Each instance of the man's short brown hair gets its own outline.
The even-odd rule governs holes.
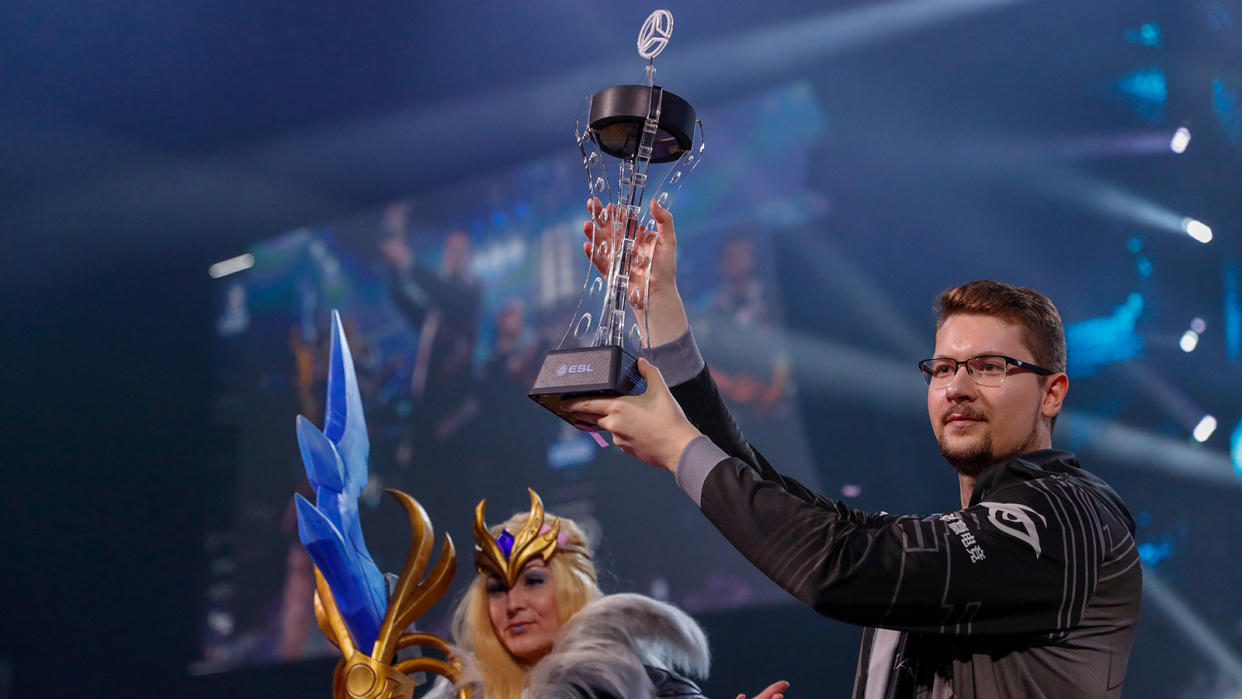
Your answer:
[[[990,280],[977,280],[944,290],[936,300],[934,308],[938,316],[936,327],[937,333],[948,317],[959,314],[976,314],[992,316],[1023,328],[1023,337],[1035,363],[1054,372],[1064,372],[1066,368],[1066,343],[1060,314],[1048,298],[1030,289]]]

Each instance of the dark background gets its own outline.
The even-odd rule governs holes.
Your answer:
[[[0,696],[244,696],[328,694],[330,661],[287,665],[191,679],[185,669],[199,654],[206,523],[227,491],[231,476],[211,458],[221,448],[210,424],[213,314],[218,294],[205,269],[257,240],[568,147],[570,116],[587,92],[642,77],[632,38],[651,7],[483,3],[449,7],[403,3],[243,3],[7,3],[0,13],[0,233],[3,237],[4,395],[0,531]],[[1078,372],[1057,438],[1116,487],[1135,512],[1148,566],[1144,613],[1129,672],[1127,696],[1229,696],[1242,685],[1238,478],[1228,459],[1228,440],[1239,420],[1238,237],[1242,151],[1242,3],[1210,0],[1066,2],[910,0],[867,2],[669,5],[678,23],[658,77],[702,109],[791,80],[806,80],[827,112],[828,134],[816,148],[814,171],[831,206],[824,219],[776,242],[801,403],[829,491],[846,481],[861,485],[868,508],[927,512],[954,506],[957,491],[929,439],[918,453],[895,449],[888,434],[927,431],[918,386],[886,380],[891,367],[912,365],[930,347],[930,299],[942,288],[970,278],[995,277],[1041,289],[1056,301],[1068,324],[1113,316],[1134,292],[1144,300],[1134,328],[1143,349]],[[778,676],[796,682],[791,696],[841,696],[850,685],[857,632],[793,606],[704,616],[716,657],[712,694],[755,690]],[[1202,246],[1177,230],[1185,215],[1211,224],[1216,238]],[[1197,351],[1184,354],[1176,343],[1195,316],[1208,325]],[[1190,429],[1207,412],[1221,424],[1203,446],[1189,440]],[[1194,133],[1186,153],[1173,154],[1167,143],[1179,125]],[[720,142],[705,167],[742,167]],[[1103,334],[1102,347],[1121,347],[1124,334]]]

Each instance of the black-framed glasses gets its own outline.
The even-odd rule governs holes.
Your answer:
[[[978,386],[997,387],[1003,383],[1011,366],[1027,370],[1042,376],[1051,375],[1053,371],[1034,364],[1003,355],[976,355],[963,360],[958,360],[946,357],[935,357],[918,362],[926,384],[936,387],[946,386],[956,375],[959,368],[964,365],[968,374]]]

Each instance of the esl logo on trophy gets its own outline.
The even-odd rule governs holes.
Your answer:
[[[647,61],[645,82],[640,85],[618,85],[604,89],[587,98],[575,130],[587,177],[590,196],[601,201],[594,207],[587,273],[578,307],[558,348],[547,353],[529,396],[572,424],[573,417],[560,409],[562,398],[590,395],[640,394],[647,388],[635,365],[639,355],[650,353],[644,309],[657,227],[643,206],[648,180],[659,183],[652,196],[664,209],[669,209],[689,174],[698,166],[704,147],[701,124],[689,102],[655,84],[654,58],[666,47],[672,32],[674,18],[666,9],[655,10],[644,22],[637,41],[638,54]]]

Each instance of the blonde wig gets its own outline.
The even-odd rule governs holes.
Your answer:
[[[487,574],[478,574],[454,612],[453,633],[456,644],[472,655],[483,685],[483,695],[488,699],[520,698],[523,684],[531,668],[518,662],[504,647],[492,626],[488,609]],[[563,625],[587,603],[601,596],[594,565],[587,553],[589,549],[587,539],[579,526],[571,520],[559,517],[563,545],[559,546],[548,562],[554,582],[559,624]],[[529,512],[519,512],[501,524],[490,527],[489,532],[494,537],[499,536],[502,529],[517,531],[527,520]],[[545,522],[550,524],[555,516],[547,512]]]

